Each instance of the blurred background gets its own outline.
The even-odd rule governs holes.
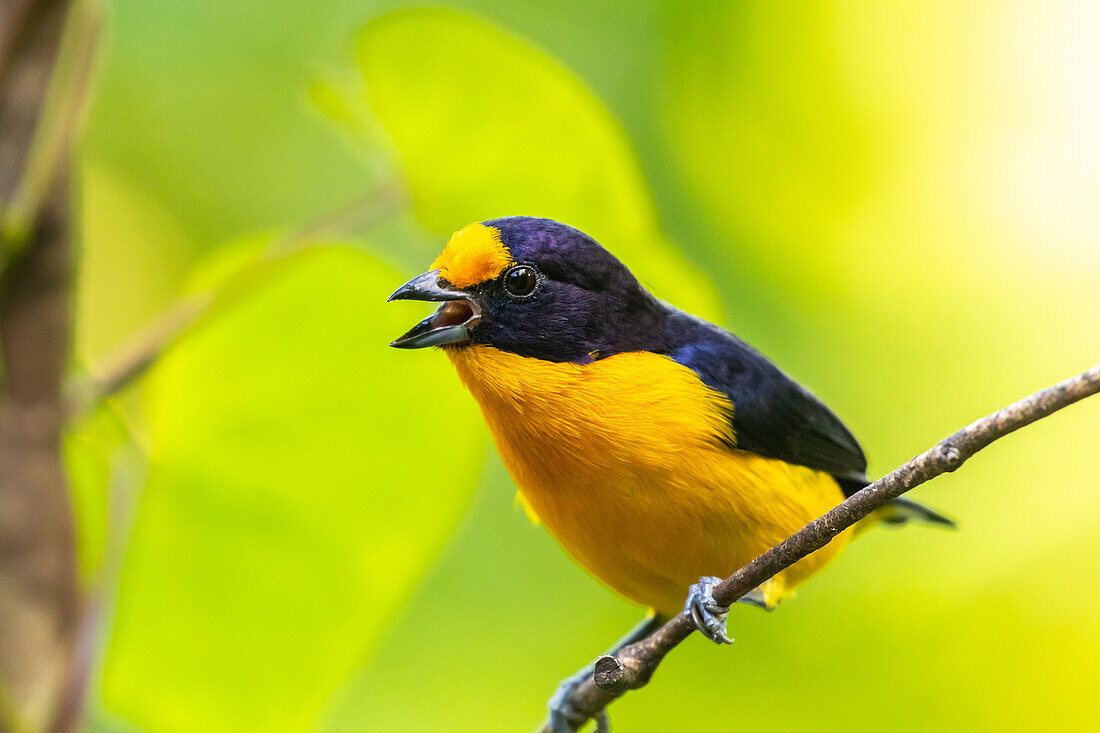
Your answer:
[[[732,329],[825,399],[860,438],[878,476],[975,418],[1098,362],[1100,348],[1100,8],[1093,2],[667,2],[552,0],[439,2],[108,0],[93,99],[74,174],[79,214],[73,381],[107,380],[145,353],[158,355],[148,372],[76,414],[65,437],[65,461],[77,519],[81,584],[103,607],[96,629],[86,724],[91,731],[531,731],[559,680],[603,650],[641,616],[574,565],[542,529],[528,523],[473,404],[439,352],[396,352],[385,345],[427,312],[423,303],[384,303],[389,291],[426,267],[453,231],[472,221],[517,213],[557,218],[593,234],[660,296]],[[1006,439],[914,496],[958,519],[961,531],[870,532],[773,615],[735,608],[728,650],[694,637],[670,656],[647,689],[628,695],[610,710],[617,731],[768,730],[1084,729],[1094,722],[1100,651],[1100,587],[1093,581],[1100,544],[1100,404],[1085,402]]]

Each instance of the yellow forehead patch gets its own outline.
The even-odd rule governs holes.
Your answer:
[[[503,243],[498,229],[478,223],[473,223],[454,233],[443,251],[432,264],[431,269],[440,269],[442,277],[456,287],[462,288],[493,279],[512,263],[511,255]]]

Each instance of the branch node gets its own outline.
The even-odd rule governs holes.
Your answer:
[[[964,459],[959,450],[951,443],[946,441],[941,444],[939,451],[939,456],[944,465],[945,471],[952,472],[959,468],[963,463]]]
[[[616,692],[624,687],[623,682],[625,674],[625,669],[621,662],[613,655],[603,655],[598,658],[594,665],[594,680],[597,686],[605,690]]]

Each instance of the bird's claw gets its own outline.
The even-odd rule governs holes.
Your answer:
[[[691,620],[696,629],[709,639],[718,644],[732,644],[733,640],[726,635],[726,620],[730,607],[720,605],[714,600],[713,589],[722,580],[712,576],[704,576],[695,584],[690,587],[689,593],[684,609],[685,616]]]
[[[552,733],[575,733],[586,721],[587,717],[578,712],[568,699],[573,690],[585,681],[591,673],[586,669],[562,682],[558,689],[548,702],[549,713],[548,720],[548,727]],[[595,733],[610,733],[609,717],[606,710],[602,710],[592,717],[596,723]]]

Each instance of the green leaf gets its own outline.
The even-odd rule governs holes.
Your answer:
[[[95,359],[116,347],[149,322],[150,316],[168,307],[180,285],[182,275],[193,258],[195,249],[179,221],[156,200],[114,171],[86,159],[81,171],[81,244],[76,307],[76,354],[83,361]]]
[[[67,428],[63,441],[63,454],[73,505],[77,537],[78,561],[82,577],[86,580],[95,579],[102,570],[110,534],[125,530],[116,524],[126,518],[112,515],[112,493],[120,493],[119,474],[130,468],[135,461],[140,461],[140,454],[129,426],[115,403],[104,403]]]
[[[332,245],[292,255],[295,266],[188,335],[157,368],[148,387],[151,428],[151,473],[122,579],[115,630],[106,664],[104,690],[107,706],[144,727],[157,731],[224,730],[300,730],[310,728],[332,693],[365,658],[442,545],[467,502],[483,462],[484,438],[473,406],[440,354],[397,352],[386,344],[420,318],[422,309],[387,306],[385,296],[404,277],[361,251]]]
[[[620,125],[577,77],[538,49],[468,15],[441,9],[419,9],[394,12],[369,23],[358,44],[358,60],[370,107],[391,135],[406,171],[416,214],[423,225],[444,236],[468,223],[508,215],[546,216],[564,222],[590,233],[624,261],[655,294],[701,315],[713,317],[721,312],[713,286],[659,231],[655,208],[633,152]]]

